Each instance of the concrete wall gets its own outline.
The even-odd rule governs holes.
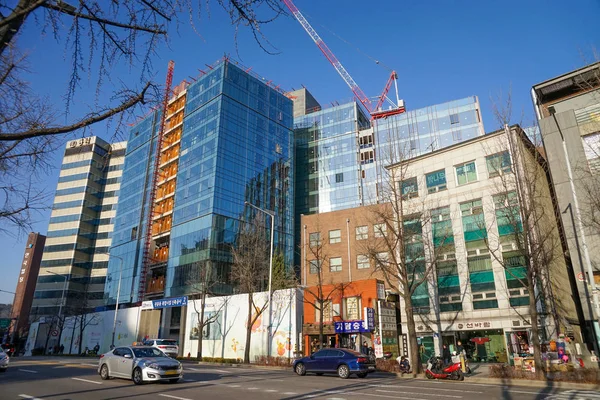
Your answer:
[[[244,355],[248,309],[248,294],[208,298],[206,302],[205,319],[217,315],[215,321],[206,328],[203,341],[203,357],[231,358],[242,359]],[[272,321],[272,337],[271,356],[278,357],[293,357],[294,347],[301,344],[302,292],[297,289],[276,290],[273,294]],[[196,357],[198,346],[198,314],[201,308],[201,300],[189,301],[186,317],[186,332],[182,355]],[[250,361],[254,363],[255,357],[267,354],[267,340],[268,314],[266,308],[264,313],[258,318],[252,327]],[[254,301],[256,306],[260,307],[267,302],[268,296],[267,292],[254,293]]]

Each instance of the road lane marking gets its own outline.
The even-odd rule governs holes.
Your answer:
[[[260,388],[254,387],[249,387],[251,388],[247,388],[247,390],[257,390]]]
[[[271,389],[266,389],[265,392],[273,393],[277,392],[277,390]]]
[[[295,392],[284,392],[283,395],[297,395],[297,393]]]
[[[426,392],[427,396],[441,397],[448,398],[455,398],[460,399],[464,397],[462,396],[457,396],[445,394],[427,393]],[[397,391],[387,390],[376,389],[375,391],[377,392],[386,393],[397,393]],[[422,393],[408,392],[402,391],[402,394],[407,395],[422,395],[426,393]]]
[[[31,373],[37,374],[36,373],[38,372],[36,371],[24,369],[18,369],[18,371],[26,372]]]
[[[100,382],[95,381],[79,378],[71,378],[71,379],[79,381],[91,383],[96,384],[103,384]]]
[[[387,388],[410,389],[433,390],[437,391],[452,392],[469,393],[478,394],[482,394],[485,392],[475,391],[471,391],[455,389],[439,388],[433,388],[422,386],[424,387],[419,387],[400,385],[385,385],[381,384],[383,385],[369,385],[367,386],[374,387]]]
[[[19,394],[19,397],[32,400],[43,400],[43,399],[28,395],[24,394]]]
[[[80,364],[83,365],[95,367],[98,367],[98,364],[84,363]]]
[[[227,386],[232,388],[236,388],[240,387],[240,385],[234,384],[228,384]]]
[[[191,400],[191,399],[180,397],[164,394],[157,394],[160,396],[174,399],[179,400]]]

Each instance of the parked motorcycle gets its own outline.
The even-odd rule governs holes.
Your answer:
[[[464,375],[462,371],[460,362],[458,363],[451,363],[450,365],[446,366],[443,365],[443,361],[440,357],[434,356],[428,360],[428,362],[425,374],[428,379],[447,379],[463,381],[464,379]]]

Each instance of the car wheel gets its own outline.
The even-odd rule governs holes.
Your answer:
[[[138,385],[142,385],[143,383],[143,377],[142,370],[138,367],[139,368],[135,368],[133,372],[133,377],[132,377],[134,384]]]
[[[316,373],[317,376],[321,376],[325,373]]]
[[[107,365],[105,364],[103,364],[100,371],[100,376],[102,380],[106,380],[110,379],[109,371]]]
[[[306,369],[303,363],[298,363],[295,368],[295,372],[300,376],[302,376],[306,375]]]
[[[173,379],[169,379],[169,383],[172,384],[177,383],[179,380],[179,378],[175,378]]]
[[[348,366],[344,364],[343,364],[339,366],[337,370],[338,376],[343,379],[347,379],[349,377],[350,373]]]
[[[367,373],[357,373],[357,377],[360,378],[365,378],[367,377]]]

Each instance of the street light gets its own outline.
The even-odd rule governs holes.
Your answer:
[[[123,267],[123,260],[120,256],[112,255],[112,257],[114,257],[120,260],[120,268],[118,284],[116,300],[115,314],[114,317],[112,334],[111,347],[114,347],[116,328],[117,319],[119,303],[120,292]]]
[[[272,309],[272,281],[273,259],[274,230],[275,214],[273,211],[265,210],[250,203],[245,200],[245,204],[271,217],[271,229],[270,252],[269,274],[268,293],[268,327],[267,336],[268,334],[267,353],[268,351],[267,357],[271,357],[271,339]]]

